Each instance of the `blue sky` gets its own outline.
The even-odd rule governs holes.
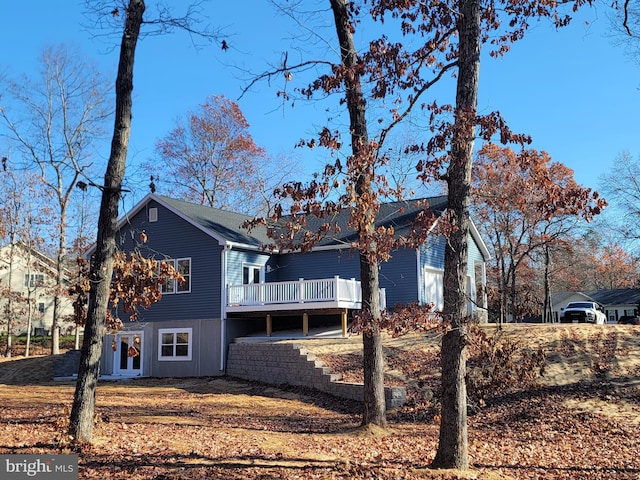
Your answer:
[[[640,114],[640,68],[605,36],[611,25],[604,11],[591,10],[581,14],[574,24],[557,32],[546,23],[534,24],[524,40],[514,45],[511,52],[499,60],[488,59],[481,65],[480,112],[500,110],[514,131],[525,132],[533,136],[533,148],[547,151],[553,159],[573,168],[578,183],[598,190],[601,175],[609,172],[617,155],[624,151],[640,156],[638,125]],[[186,35],[176,34],[164,37],[147,37],[140,44],[136,57],[133,130],[130,147],[130,167],[152,157],[155,141],[171,129],[176,119],[205,101],[208,95],[220,94],[237,101],[242,84],[241,71],[230,65],[246,65],[256,71],[262,71],[268,62],[277,63],[291,29],[287,20],[275,14],[267,2],[256,0],[225,2],[214,0],[206,7],[212,24],[222,27],[231,49],[225,53],[215,46],[195,49]],[[110,78],[115,78],[118,51],[107,38],[94,38],[81,24],[84,20],[82,3],[38,0],[30,2],[9,2],[3,6],[3,27],[0,31],[0,43],[3,47],[0,71],[14,75],[37,71],[39,54],[44,46],[61,43],[77,45]],[[274,94],[279,85],[269,86],[263,82],[238,102],[249,123],[254,140],[272,155],[289,154],[298,140],[312,135],[324,121],[327,114],[322,102],[302,103],[281,110]],[[308,171],[317,170],[320,160],[306,155],[300,158]],[[131,200],[138,200],[147,191],[133,192]],[[108,153],[108,139],[104,151]],[[304,155],[297,150],[293,155]]]

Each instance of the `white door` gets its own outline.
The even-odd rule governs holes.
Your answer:
[[[123,332],[115,334],[114,365],[114,374],[130,376],[142,376],[142,344],[143,332]]]
[[[424,298],[424,303],[427,304],[434,302],[436,310],[441,311],[443,307],[444,300],[443,295],[443,273],[441,270],[437,270],[426,267],[424,269],[424,283],[425,287]]]
[[[243,276],[242,283],[245,285],[243,302],[253,304],[261,304],[261,292],[260,283],[264,282],[264,271],[261,265],[247,264],[243,264]]]

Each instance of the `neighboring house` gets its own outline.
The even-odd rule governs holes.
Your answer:
[[[53,322],[54,299],[53,292],[55,283],[56,271],[55,261],[35,249],[30,247],[23,243],[17,243],[0,248],[0,331],[6,331],[7,324],[6,309],[10,292],[12,293],[13,302],[12,309],[15,315],[13,329],[14,334],[25,333],[28,327],[29,303],[31,304],[31,325],[33,334],[50,334],[51,327]],[[63,298],[62,302],[61,319],[73,314],[72,302]]]
[[[345,225],[339,238],[324,239],[310,252],[269,252],[262,247],[272,243],[263,229],[246,230],[240,226],[252,217],[151,194],[137,204],[118,224],[118,247],[125,251],[138,250],[145,255],[172,263],[185,277],[185,283],[170,282],[162,287],[163,299],[141,313],[137,322],[125,322],[124,328],[108,335],[101,364],[103,374],[157,376],[207,376],[224,374],[227,345],[236,337],[258,332],[270,335],[273,329],[297,328],[306,334],[310,326],[326,325],[341,326],[345,335],[350,312],[361,307],[358,254],[350,249],[355,234],[346,227],[347,211],[337,221]],[[380,266],[381,300],[386,307],[412,302],[443,304],[442,285],[445,239],[435,235],[418,249],[403,249],[393,252],[393,258]],[[487,248],[472,224],[468,253],[468,277],[469,311],[486,319],[486,272]],[[379,224],[393,225],[398,234],[406,233],[418,212],[417,201],[383,204],[379,216]],[[431,211],[440,215],[446,208],[446,197],[428,198]],[[139,240],[143,232],[147,243]]]
[[[640,299],[640,289],[630,288],[625,289],[617,289],[597,290],[581,292],[560,292],[552,295],[552,309],[554,321],[558,322],[562,311],[569,302],[580,301],[594,301],[598,303],[603,307],[609,323],[616,323],[621,316],[638,314]]]

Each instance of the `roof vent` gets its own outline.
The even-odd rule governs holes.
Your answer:
[[[157,222],[158,218],[158,209],[156,208],[150,208],[149,211],[149,222]]]

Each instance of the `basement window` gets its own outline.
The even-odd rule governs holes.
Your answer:
[[[192,328],[175,328],[173,329],[160,329],[158,332],[159,343],[158,350],[159,352],[158,361],[190,361],[192,358]]]

